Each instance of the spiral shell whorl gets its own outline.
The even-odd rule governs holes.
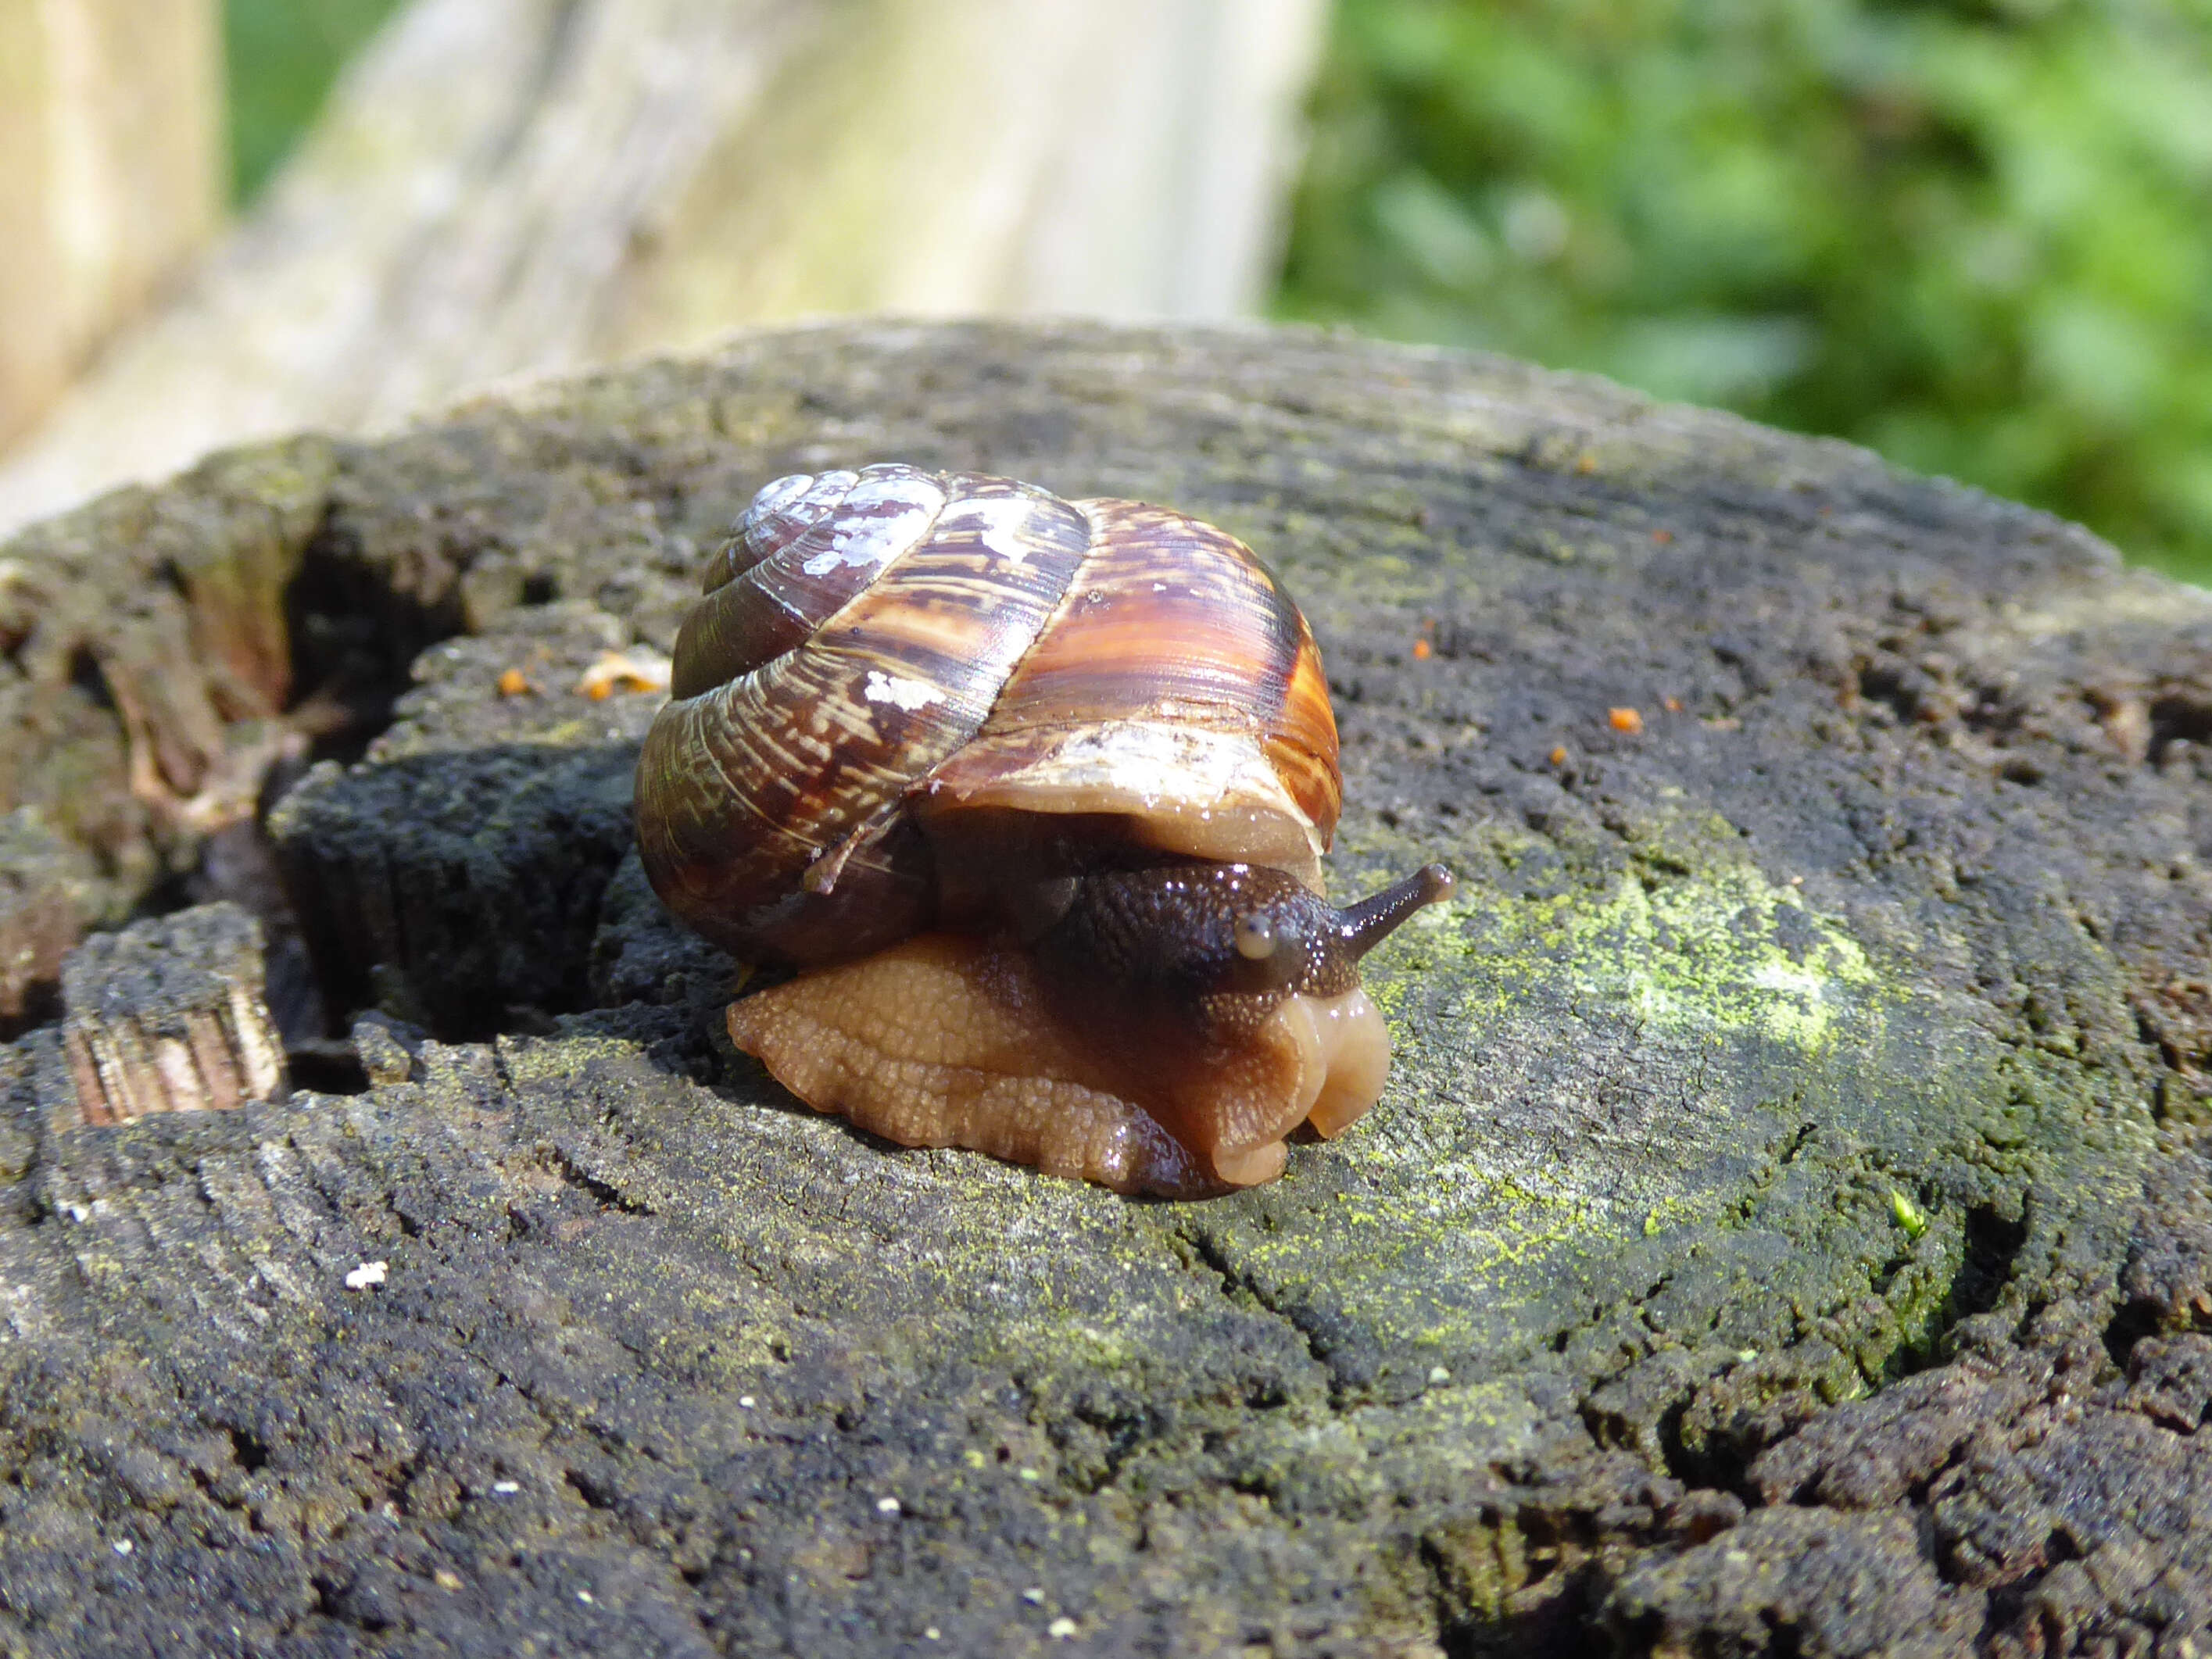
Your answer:
[[[787,545],[835,507],[859,481],[860,475],[853,471],[839,470],[819,475],[797,474],[774,480],[761,489],[733,529],[732,545],[729,550],[730,574],[736,575]]]
[[[843,471],[781,478],[763,488],[711,564],[701,601],[678,635],[672,673],[672,694],[688,697],[750,671],[799,645],[865,589],[878,572],[925,538],[947,498],[942,481],[905,465],[878,465],[856,472]]]
[[[1073,507],[1028,485],[887,465],[768,488],[766,509],[741,520],[738,540],[768,550],[739,576],[707,593],[678,635],[670,706],[657,720],[641,759],[640,845],[657,890],[702,933],[736,948],[804,959],[856,951],[909,930],[930,906],[931,860],[903,805],[906,791],[976,733],[1012,667],[1030,649],[1088,550],[1088,526]],[[834,854],[835,892],[802,888],[810,870]]]
[[[1133,844],[1169,854],[1271,862],[1313,883],[1337,812],[1336,736],[1310,632],[1272,574],[1234,538],[1180,515],[1115,501],[1071,502],[1015,480],[883,465],[775,480],[748,507],[677,643],[672,694],[640,757],[638,827],[647,871],[665,902],[700,931],[741,954],[811,962],[862,952],[933,921],[940,854],[970,847],[965,825],[1012,813],[1126,823]]]

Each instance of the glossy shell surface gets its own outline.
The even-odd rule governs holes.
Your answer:
[[[1318,653],[1304,618],[1273,574],[1235,538],[1185,516],[1126,501],[1068,501],[1010,479],[886,465],[776,480],[762,490],[708,569],[705,595],[680,632],[672,690],[641,755],[637,809],[641,851],[657,891],[686,922],[742,956],[811,963],[858,956],[940,921],[947,882],[1006,858],[1078,866],[1114,841],[1156,854],[1271,863],[1314,884],[1340,805],[1336,735]]]

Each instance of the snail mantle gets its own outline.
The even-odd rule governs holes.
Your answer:
[[[2212,599],[2136,571],[2075,527],[1821,444],[1498,361],[1267,331],[850,324],[744,337],[709,355],[526,389],[370,443],[302,438],[243,451],[21,534],[3,552],[0,1012],[22,1035],[0,1049],[0,1648],[46,1654],[504,1652],[519,1630],[564,1653],[1804,1653],[2201,1650],[2209,1579],[2212,976]],[[1327,1143],[1290,1141],[1279,1178],[1195,1202],[1145,1203],[953,1148],[902,1148],[803,1105],[726,1040],[736,961],[661,904],[635,833],[639,758],[663,707],[699,696],[678,641],[729,526],[768,480],[858,469],[891,455],[929,473],[1030,478],[1057,501],[1165,501],[1264,553],[1325,656],[1344,789],[1326,879],[1341,898],[1446,860],[1460,891],[1405,920],[1359,969],[1395,1051],[1383,1103]]]

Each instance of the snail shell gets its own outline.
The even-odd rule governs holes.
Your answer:
[[[1281,585],[1240,542],[1193,519],[1127,501],[1068,501],[1010,479],[884,465],[780,479],[762,489],[714,561],[675,650],[671,696],[640,757],[637,833],[647,873],[677,915],[739,957],[799,965],[799,978],[732,1006],[732,1035],[805,1100],[904,1144],[963,1145],[1122,1188],[1193,1193],[1272,1177],[1283,1165],[1282,1134],[1304,1121],[1333,1133],[1378,1094],[1389,1047],[1353,968],[1358,953],[1449,882],[1436,868],[1352,911],[1332,912],[1316,895],[1341,798],[1334,723],[1312,634]]]

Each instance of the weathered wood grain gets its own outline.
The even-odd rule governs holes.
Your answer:
[[[287,1090],[284,1055],[264,995],[265,977],[260,932],[252,918],[234,903],[191,908],[88,939],[71,954],[63,972],[61,1042],[69,1079],[68,1098],[54,1102],[47,1121],[59,1131],[127,1121],[155,1113],[228,1110],[249,1101],[282,1098]]]

